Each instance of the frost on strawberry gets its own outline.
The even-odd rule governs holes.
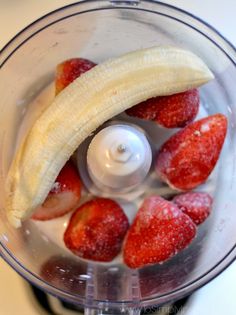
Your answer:
[[[156,170],[161,179],[167,183],[172,187],[179,190],[190,190],[205,182],[213,170],[219,158],[225,138],[227,129],[227,118],[221,114],[216,114],[197,121],[193,122],[175,134],[162,145],[157,155],[156,162]]]
[[[167,128],[176,128],[183,127],[193,121],[196,116],[198,112],[200,102],[200,98],[198,89],[193,89],[184,92],[167,96],[160,96],[149,99],[125,111],[130,116],[131,116],[147,120],[154,121],[160,125]]]
[[[211,196],[207,193],[203,192],[189,192],[187,193],[181,194],[176,196],[172,201],[186,214],[194,221],[194,223],[198,225],[204,222],[210,214],[212,206],[213,200]]]
[[[73,214],[64,235],[64,240],[65,244],[73,253],[82,258],[98,261],[108,262],[115,258],[120,251],[123,240],[129,226],[128,220],[121,207],[113,200],[104,198],[97,198],[87,202],[78,208]]]
[[[147,265],[164,262],[188,246],[196,235],[196,226],[189,216],[183,213],[175,204],[164,199],[158,196],[151,196],[144,201],[136,216],[134,221],[129,230],[126,238],[123,251],[124,261],[130,268],[139,268]]]

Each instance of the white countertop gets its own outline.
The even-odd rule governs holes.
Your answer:
[[[183,315],[206,315],[210,314],[219,315],[223,314],[232,315],[236,315],[236,300],[235,296],[236,288],[236,261],[230,267],[214,280],[198,291],[192,296],[190,301],[180,314]],[[0,49],[19,31],[33,21],[43,15],[59,7],[76,2],[76,1],[55,0],[51,1],[45,0],[0,0]],[[209,0],[202,1],[198,0],[171,0],[162,2],[169,3],[182,8],[198,16],[213,26],[219,31],[236,46],[236,20],[235,16],[236,8],[236,0],[227,0],[223,1]],[[0,315],[13,315],[18,314],[29,315],[40,315],[39,310],[29,303],[27,293],[22,287],[23,280],[0,259]]]

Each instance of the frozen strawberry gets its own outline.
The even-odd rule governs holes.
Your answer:
[[[194,221],[194,223],[198,225],[205,221],[206,219],[209,215],[210,214],[213,201],[212,197],[207,193],[201,192],[190,192],[182,194],[181,194],[175,197],[172,201],[186,214]]]
[[[149,264],[160,263],[165,261],[176,254],[181,250],[187,247],[196,235],[196,226],[193,222],[190,217],[185,214],[173,203],[158,196],[152,196],[144,200],[144,201],[136,216],[132,225],[129,230],[125,241],[123,253],[124,257],[124,262],[131,268],[139,268]]]
[[[74,209],[77,205],[80,199],[81,191],[81,183],[80,178],[76,169],[72,162],[68,161],[62,169],[57,178],[52,188],[43,204],[36,209],[31,219],[46,221],[44,220],[50,220],[61,216],[69,212]]]
[[[193,89],[185,92],[172,95],[152,98],[145,101],[127,110],[126,113],[130,116],[138,117],[138,118],[155,121],[157,123],[167,128],[171,128],[184,127],[189,123],[194,120],[198,112],[199,107],[200,99],[199,93],[197,89]]]
[[[83,258],[98,261],[102,261],[104,262],[111,261],[120,251],[123,239],[129,226],[128,219],[119,205],[113,200],[102,198],[98,198],[87,202],[77,209],[73,214],[64,235],[64,241],[66,246],[75,254]]]
[[[227,128],[227,120],[225,116],[221,114],[215,114],[192,123],[172,136],[169,140],[162,145],[157,156],[156,163],[156,170],[162,180],[168,183],[172,187],[181,190],[190,190],[205,182],[213,170],[219,158],[226,134]]]
[[[56,95],[77,78],[82,74],[86,72],[92,68],[97,65],[95,63],[89,60],[81,58],[73,58],[65,61],[61,63],[57,66],[56,72],[55,85],[56,91]]]

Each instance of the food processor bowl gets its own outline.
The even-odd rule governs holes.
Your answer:
[[[215,30],[204,22],[186,12],[164,3],[151,1],[93,1],[78,2],[57,10],[37,20],[14,37],[2,50],[0,56],[0,106],[1,110],[0,125],[0,243],[1,256],[20,274],[35,285],[60,298],[83,306],[88,314],[139,314],[140,309],[169,302],[189,294],[212,279],[226,268],[236,257],[236,217],[235,213],[236,195],[236,94],[235,90],[236,74],[236,53],[234,47]],[[155,45],[172,45],[185,48],[193,52],[203,59],[215,76],[214,80],[200,88],[201,102],[202,108],[209,114],[220,112],[228,117],[228,133],[219,162],[207,184],[207,189],[213,197],[214,201],[212,214],[206,222],[199,227],[198,235],[189,247],[165,263],[151,266],[136,270],[132,270],[119,263],[103,264],[81,260],[47,237],[29,220],[23,223],[22,228],[14,229],[7,221],[4,208],[4,186],[7,172],[15,150],[26,131],[19,133],[19,128],[25,116],[31,109],[30,103],[53,82],[56,65],[66,59],[73,57],[83,57],[99,63],[107,59],[134,50],[153,46]],[[49,93],[45,103],[37,102],[37,110],[30,116],[36,118],[43,110],[46,102],[54,96]]]

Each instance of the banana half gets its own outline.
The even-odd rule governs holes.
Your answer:
[[[173,47],[154,47],[129,53],[117,58],[112,59],[98,65],[81,76],[62,91],[36,121],[14,158],[9,171],[6,182],[6,207],[8,219],[13,226],[19,227],[22,220],[30,217],[35,208],[44,201],[62,167],[85,138],[105,121],[140,102],[152,97],[177,93],[202,85],[214,77],[212,73],[200,58],[188,51]]]

